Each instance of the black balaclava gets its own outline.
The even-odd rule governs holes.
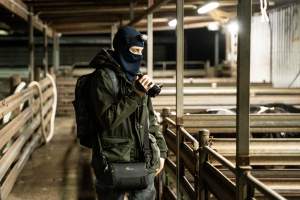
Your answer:
[[[142,55],[137,55],[130,52],[129,49],[130,47],[135,46],[144,47],[144,42],[141,36],[141,33],[135,30],[134,28],[126,26],[119,29],[114,38],[113,43],[114,51],[113,56],[119,64],[120,64],[126,75],[129,80],[132,81],[133,79],[139,71],[141,62],[143,57]]]

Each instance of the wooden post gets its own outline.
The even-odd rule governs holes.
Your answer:
[[[40,81],[40,74],[41,70],[40,66],[35,66],[34,69],[34,81]]]
[[[13,94],[15,89],[16,89],[16,88],[21,82],[21,76],[18,74],[13,74],[10,78],[10,94]]]
[[[162,200],[163,196],[163,190],[165,183],[166,175],[164,171],[164,169],[161,174],[157,177],[158,181],[157,194],[157,198],[158,200]],[[162,131],[163,135],[166,131],[168,127],[168,123],[165,120],[166,118],[170,116],[170,108],[163,108],[162,113],[161,115],[163,120],[162,122],[163,124]]]
[[[44,56],[43,61],[44,73],[44,77],[46,77],[46,75],[48,72],[49,71],[48,66],[48,41],[47,30],[47,26],[44,26],[43,30],[44,36],[43,46],[44,48]]]
[[[209,143],[209,131],[205,129],[198,131],[198,137],[199,147],[197,165],[197,182],[195,179],[195,184],[197,184],[197,188],[195,185],[197,199],[202,200],[206,200],[208,196],[208,191],[203,181],[202,182],[202,177],[201,175],[203,164],[207,161],[208,157],[206,153],[203,149],[206,145],[207,147]]]
[[[29,82],[34,80],[34,67],[35,63],[34,62],[35,58],[34,51],[34,31],[33,18],[32,7],[28,15],[29,22],[28,26],[29,36],[29,63],[28,67],[29,73]]]

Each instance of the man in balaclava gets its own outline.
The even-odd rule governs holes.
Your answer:
[[[90,109],[93,114],[91,118],[93,119],[96,127],[93,148],[92,164],[97,180],[96,185],[96,189],[99,199],[104,200],[122,200],[127,192],[129,199],[136,200],[154,200],[155,196],[154,177],[162,170],[167,151],[166,143],[163,136],[159,130],[158,124],[154,115],[151,99],[146,93],[151,87],[152,82],[146,74],[137,80],[137,76],[140,72],[140,66],[142,58],[142,52],[144,45],[144,39],[142,34],[131,27],[124,27],[119,29],[114,38],[113,43],[114,51],[110,50],[103,50],[90,62],[90,67],[96,68],[90,82]],[[104,174],[108,168],[107,163],[125,163],[147,162],[148,180],[148,186],[144,189],[119,190],[115,188],[110,179]],[[143,147],[145,134],[149,134],[149,140],[151,152],[151,160],[146,161]],[[136,81],[139,81],[145,90],[140,90],[136,88]]]
[[[121,66],[126,74],[127,78],[131,81],[134,79],[139,71],[141,62],[143,58],[142,53],[142,51],[144,47],[144,40],[143,35],[134,29],[130,27],[124,27],[117,32],[114,38],[113,43],[114,51],[113,56],[116,60]]]

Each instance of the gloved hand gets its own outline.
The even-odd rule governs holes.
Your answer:
[[[135,92],[140,96],[144,96],[150,88],[154,86],[154,84],[148,75],[143,75],[140,79],[137,75],[134,85],[135,85]],[[140,83],[137,83],[138,82]]]

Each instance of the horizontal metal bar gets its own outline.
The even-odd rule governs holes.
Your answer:
[[[165,199],[172,200],[177,200],[176,194],[167,186],[164,186],[163,189],[164,193],[163,191],[164,197]]]
[[[300,165],[300,160],[299,155],[293,155],[285,154],[278,155],[267,154],[263,155],[251,155],[250,158],[250,162],[251,166],[260,166],[264,167],[271,166],[269,167],[276,166],[295,166],[295,167]],[[234,164],[235,164],[236,158],[236,156],[234,155],[224,155],[222,154],[224,157]],[[221,164],[217,161],[214,159],[210,159],[210,163],[211,163],[215,166],[220,166]]]
[[[184,176],[182,180],[182,186],[184,189],[184,190],[189,197],[191,199],[195,199],[196,195],[194,187],[192,185],[186,177]]]
[[[258,127],[256,128],[250,128],[250,132],[253,133],[263,135],[267,135],[273,133],[282,133],[280,132],[287,133],[298,133],[300,132],[300,128],[288,127],[270,127],[272,128],[266,127]],[[221,133],[235,134],[236,130],[236,128],[232,128],[220,127],[217,128],[205,127],[198,128],[194,127],[185,127],[185,129],[193,135],[197,133],[201,129],[209,129],[210,133],[213,134],[223,134]]]
[[[287,199],[283,197],[267,186],[254,177],[249,173],[247,173],[246,176],[248,183],[252,185],[262,193],[269,198],[273,200],[287,200]]]
[[[173,152],[176,153],[176,135],[172,130],[168,129],[166,129],[166,133],[165,131],[164,135],[168,148]]]
[[[181,132],[184,136],[186,138],[192,142],[193,144],[193,150],[197,150],[199,148],[199,144],[197,140],[189,133],[182,127],[180,127],[180,130]]]
[[[196,107],[197,108],[202,106],[207,108],[219,106],[228,106],[232,107],[232,108],[236,106],[236,100],[235,95],[219,95],[217,99],[215,95],[185,95],[184,98],[184,108],[190,106]],[[253,105],[257,105],[272,104],[281,103],[291,105],[295,105],[299,106],[300,104],[300,100],[299,95],[261,95],[257,96],[251,96],[250,99],[250,104]],[[168,96],[160,95],[155,98],[153,98],[153,104],[155,108],[158,107],[169,107],[173,108],[176,103],[175,99],[176,100],[175,96]]]
[[[195,163],[196,157],[193,150],[186,144],[183,144],[181,147],[180,155],[184,163],[184,165],[190,172],[193,176],[195,173]],[[176,134],[174,133],[169,129],[167,129],[164,136],[169,149],[171,151],[175,153],[175,155],[177,155],[176,140]]]
[[[250,141],[250,155],[268,155],[272,156],[289,155],[300,156],[300,139],[298,138],[274,139],[276,138],[251,138]],[[221,154],[225,156],[235,154],[235,144],[236,140],[233,138],[213,138],[211,148],[214,149]]]
[[[176,122],[170,118],[168,117],[166,117],[165,120],[167,123],[173,126],[176,126]]]
[[[184,90],[184,94],[185,96],[194,95],[201,97],[201,95],[212,95],[216,96],[223,95],[236,95],[236,88],[234,87],[221,87],[217,88],[205,87],[198,88],[200,87],[185,87]],[[262,95],[295,95],[299,96],[300,94],[300,89],[298,88],[275,88],[269,87],[265,88],[259,87],[254,87],[250,89],[250,94],[251,96]],[[175,95],[176,91],[176,87],[172,87],[168,86],[170,87],[163,87],[161,92],[160,95]]]
[[[209,163],[205,163],[202,168],[201,170],[201,174],[203,179],[207,185],[209,189],[210,192],[214,194],[214,196],[218,199],[226,200],[230,200],[235,199],[235,184],[229,179],[225,176],[216,168],[210,164]]]
[[[223,156],[214,150],[207,146],[205,146],[204,149],[208,154],[212,156],[224,166],[228,168],[231,172],[235,173],[236,171],[235,165],[233,164]]]
[[[272,168],[267,168],[265,169],[251,169],[251,174],[255,177],[261,180],[268,180],[272,181],[272,180],[280,182],[284,182],[289,179],[290,180],[295,179],[300,181],[300,169],[296,169],[284,168],[280,169]],[[235,179],[235,174],[229,170],[224,168],[225,169],[220,169],[221,172],[231,179]]]
[[[196,167],[195,163],[197,158],[196,157],[193,151],[187,144],[183,144],[180,149],[180,156],[183,162],[183,166],[194,176],[196,172]],[[177,155],[177,152],[176,153]]]
[[[184,176],[183,178],[182,176],[180,188],[184,190],[186,195],[189,196],[190,199],[195,199],[195,195],[196,197],[195,191],[192,185],[187,178],[187,177]],[[176,164],[168,158],[165,163],[165,169],[168,175],[170,175],[167,177],[171,178],[171,176],[174,182],[176,179]]]
[[[279,113],[277,114],[254,114],[250,115],[250,131],[254,133],[257,132],[300,132],[300,114],[292,113],[286,114],[288,113]],[[190,115],[184,115],[183,119],[184,121],[184,125],[185,129],[189,132],[198,132],[199,129],[209,129],[211,133],[234,133],[236,130],[236,115],[229,115],[207,114],[192,114]],[[173,120],[175,117],[173,115],[169,117]]]

